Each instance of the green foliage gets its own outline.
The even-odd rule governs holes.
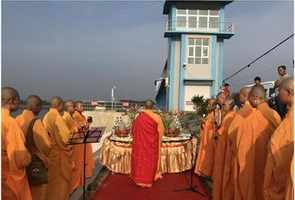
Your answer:
[[[173,113],[169,112],[164,112],[160,114],[162,120],[164,125],[165,129],[171,128],[171,126],[173,122]]]
[[[198,137],[200,129],[201,116],[198,113],[194,112],[182,112],[179,118],[180,122],[182,126],[182,131],[185,133],[191,133]]]
[[[194,96],[192,99],[193,105],[194,103],[195,109],[196,111],[199,116],[207,116],[208,112],[208,98],[207,100],[203,97],[205,96],[201,96],[197,95],[199,96]]]

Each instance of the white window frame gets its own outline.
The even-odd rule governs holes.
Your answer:
[[[189,37],[187,43],[187,63],[190,65],[207,64],[211,63],[210,62],[209,56],[210,48],[210,39],[208,38],[201,38]],[[200,47],[201,49],[201,56],[196,56],[196,47]],[[189,51],[191,47],[193,50],[193,55],[191,56],[189,55]],[[201,40],[201,44],[196,44],[196,40]],[[192,63],[189,62],[190,57],[191,58],[193,58],[194,62]],[[206,45],[204,45],[204,40],[208,40],[208,44]],[[204,49],[207,49],[207,55],[204,55]],[[203,63],[203,59],[207,59],[208,61],[207,63]],[[200,63],[196,63],[196,59],[200,59]],[[189,40],[193,40],[193,44],[191,44],[190,45]]]
[[[176,12],[176,20],[175,25],[177,29],[181,29],[183,28],[187,30],[191,30],[191,29],[195,30],[208,31],[206,32],[213,31],[218,31],[219,29],[219,22],[220,24],[219,17],[219,12],[217,9],[218,14],[216,15],[211,15],[209,12],[213,10],[205,10],[209,13],[206,15],[201,15],[200,13],[200,9],[195,9],[196,12],[197,10],[196,14],[189,14],[189,11],[193,11],[190,9],[177,9]],[[197,18],[196,23],[197,23],[195,27],[191,28],[189,26],[189,17],[195,17]],[[185,17],[186,21],[185,22],[185,27],[181,27],[177,25],[178,19],[178,17]],[[207,18],[207,23],[206,27],[200,27],[200,17],[204,17]],[[217,18],[217,27],[210,28],[210,18]],[[179,14],[178,11],[180,10],[185,11],[185,14]]]

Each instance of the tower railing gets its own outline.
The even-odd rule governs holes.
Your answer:
[[[197,21],[194,23],[192,23],[187,20],[168,20],[166,23],[166,32],[200,32],[217,33],[234,34],[234,26],[232,22],[209,22],[205,23],[198,21]]]

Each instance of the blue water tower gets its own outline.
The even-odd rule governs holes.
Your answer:
[[[233,24],[224,18],[224,7],[233,1],[204,1],[165,1],[163,14],[168,16],[164,35],[168,40],[168,50],[167,61],[163,71],[161,79],[164,83],[159,85],[156,98],[157,102],[161,102],[160,107],[170,111],[193,111],[193,106],[191,100],[193,96],[198,95],[208,98],[215,96],[222,84],[224,73],[224,40],[231,38],[234,34],[234,29]]]

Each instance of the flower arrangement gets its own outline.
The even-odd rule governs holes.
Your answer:
[[[130,131],[126,126],[121,116],[118,117],[117,116],[114,122],[114,126],[113,128],[114,130],[114,134],[119,137],[126,137],[128,136]]]
[[[165,136],[171,137],[175,137],[179,136],[182,129],[181,122],[180,124],[179,118],[177,113],[172,113],[166,112],[168,113],[161,113],[162,120],[164,124],[165,128]]]

